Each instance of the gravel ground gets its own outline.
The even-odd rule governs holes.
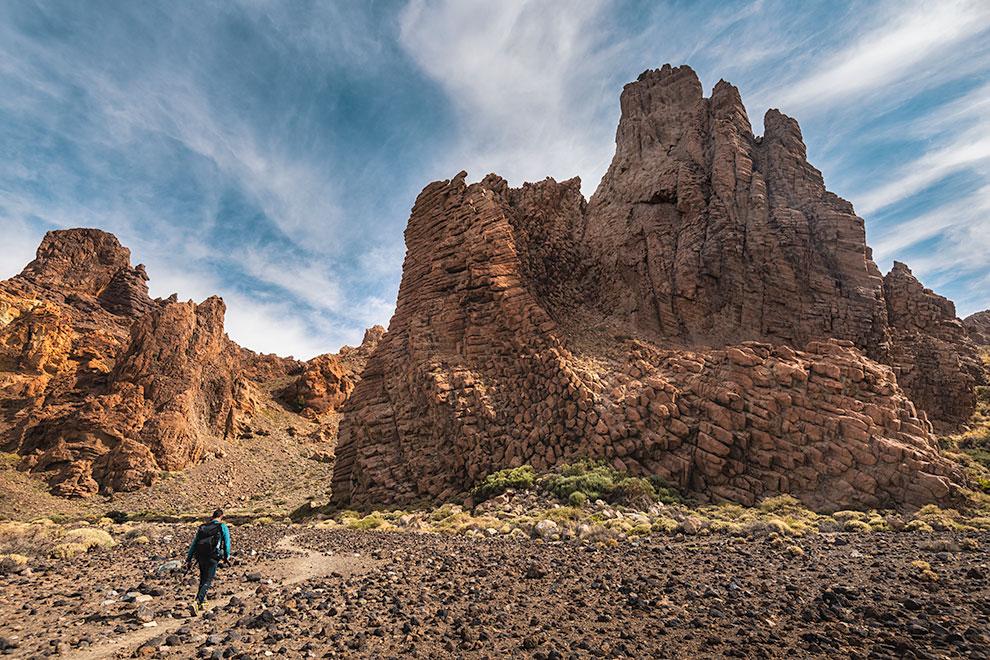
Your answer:
[[[610,547],[427,534],[293,528],[270,525],[233,530],[242,563],[220,573],[215,608],[206,617],[188,618],[183,607],[194,586],[174,574],[156,575],[154,569],[183,551],[174,537],[186,537],[191,529],[160,526],[158,538],[148,545],[123,545],[58,564],[48,561],[28,576],[1,577],[0,626],[8,654],[28,658],[62,653],[69,657],[386,657],[569,658],[602,657],[990,657],[990,534],[970,535],[967,544],[948,533],[821,534],[798,539],[660,536]],[[143,603],[119,602],[129,590],[152,596]],[[306,559],[307,572],[294,584],[287,583]],[[288,540],[297,552],[280,549]]]

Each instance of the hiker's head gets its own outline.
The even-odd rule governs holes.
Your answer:
[[[217,520],[219,520],[223,518],[224,513],[222,509],[215,509],[212,515],[212,519]]]

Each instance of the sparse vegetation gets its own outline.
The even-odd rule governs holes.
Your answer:
[[[914,560],[910,565],[913,577],[923,581],[931,582],[935,582],[939,581],[939,577],[928,562],[923,560]]]
[[[529,464],[518,467],[498,471],[489,475],[473,490],[472,495],[479,501],[483,501],[500,494],[510,489],[519,490],[525,490],[533,487],[536,476],[535,470]]]

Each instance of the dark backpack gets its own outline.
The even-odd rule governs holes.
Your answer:
[[[197,559],[211,559],[218,560],[223,557],[222,546],[223,541],[221,527],[221,523],[212,520],[211,522],[200,526],[197,532],[197,539],[194,552]]]

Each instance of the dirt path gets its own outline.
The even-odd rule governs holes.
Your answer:
[[[336,573],[347,576],[366,570],[372,561],[366,558],[342,555],[327,555],[317,551],[296,547],[292,544],[296,536],[287,536],[278,541],[276,549],[289,550],[302,554],[285,559],[274,560],[260,565],[257,571],[283,586],[293,585],[314,578]],[[157,621],[157,626],[142,628],[121,635],[107,644],[78,651],[73,655],[80,660],[95,660],[119,657],[131,657],[134,650],[155,637],[169,634],[187,622],[188,618]],[[255,593],[256,586],[232,594],[242,600]]]

